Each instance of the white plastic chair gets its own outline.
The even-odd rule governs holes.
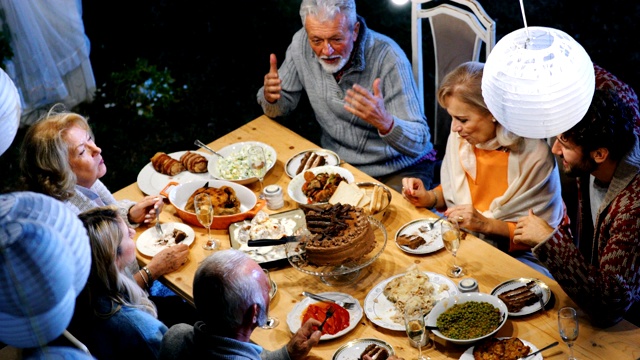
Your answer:
[[[430,24],[431,36],[433,40],[434,68],[434,84],[433,97],[434,101],[433,134],[433,141],[437,148],[445,148],[450,127],[451,119],[447,112],[438,105],[436,95],[437,89],[443,77],[460,64],[467,61],[485,61],[495,44],[496,27],[494,22],[488,15],[478,1],[472,0],[450,0],[446,2],[439,0],[412,0],[411,20],[412,32],[412,63],[414,76],[417,82],[422,109],[424,110],[424,92],[425,74],[423,60],[423,21],[428,20]],[[485,48],[484,57],[481,58],[483,43]]]

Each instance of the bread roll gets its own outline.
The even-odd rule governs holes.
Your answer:
[[[195,152],[188,151],[180,157],[180,161],[185,167],[189,172],[196,173],[202,173],[207,172],[208,164],[208,160],[203,156]]]
[[[154,169],[159,172],[166,175],[174,176],[186,170],[183,164],[179,161],[172,158],[164,152],[158,152],[150,159]]]

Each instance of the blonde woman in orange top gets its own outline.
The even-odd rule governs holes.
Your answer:
[[[428,191],[418,178],[403,178],[403,196],[415,206],[433,208],[458,221],[461,227],[528,264],[534,260],[529,247],[513,244],[513,237],[517,219],[528,214],[529,208],[555,228],[561,221],[564,213],[559,174],[555,159],[547,143],[543,140],[522,138],[510,132],[500,125],[489,111],[482,96],[481,85],[484,64],[479,62],[465,62],[452,71],[444,78],[437,95],[439,104],[448,111],[452,118],[451,128],[441,169],[441,185]]]

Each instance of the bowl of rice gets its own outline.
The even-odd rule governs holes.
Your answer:
[[[426,326],[437,326],[439,330],[431,330],[435,335],[454,344],[465,345],[471,344],[494,335],[506,323],[508,316],[508,311],[505,303],[496,296],[488,294],[472,292],[474,293],[463,293],[440,300],[426,317]]]

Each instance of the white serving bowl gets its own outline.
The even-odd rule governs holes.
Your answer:
[[[443,299],[438,302],[427,316],[426,321],[426,325],[431,326],[437,326],[437,320],[440,315],[448,309],[457,304],[469,302],[487,302],[499,309],[502,316],[502,321],[495,330],[483,336],[477,338],[461,340],[459,339],[454,339],[444,336],[439,330],[431,330],[435,335],[439,337],[455,344],[464,345],[472,344],[476,342],[494,335],[506,323],[508,316],[508,311],[506,306],[503,301],[496,296],[483,293],[473,292],[471,293],[463,293],[451,296],[447,298]]]
[[[226,146],[219,150],[216,151],[227,158],[229,158],[234,154],[240,154],[242,149],[254,145],[258,145],[263,147],[265,151],[265,155],[267,158],[267,168],[265,175],[268,173],[275,164],[277,160],[277,154],[274,148],[267,144],[257,141],[248,141],[246,142],[239,142]],[[227,178],[220,173],[219,165],[220,159],[218,156],[214,155],[209,157],[208,168],[209,174],[215,179],[233,182],[243,185],[246,185],[254,182],[258,180],[255,176],[250,175],[236,178]],[[246,163],[246,158],[237,158],[238,164],[235,165],[241,168],[240,163]]]
[[[306,195],[302,191],[302,187],[306,181],[304,178],[304,171],[294,177],[290,182],[287,189],[289,197],[299,204],[306,205],[310,204]],[[355,181],[352,173],[347,169],[337,166],[326,165],[328,166],[321,166],[309,169],[309,171],[316,175],[321,173],[338,174],[349,183],[353,183]]]

